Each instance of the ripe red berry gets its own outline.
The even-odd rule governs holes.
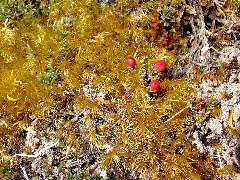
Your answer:
[[[162,60],[157,60],[157,63],[156,61],[155,65],[158,71],[162,72],[166,70],[167,66],[167,64],[165,60],[161,59]]]
[[[155,91],[159,89],[160,87],[160,82],[157,80],[152,80],[150,83],[150,89],[151,91]]]
[[[128,58],[126,61],[128,67],[130,68],[134,68],[135,67],[137,63],[135,58],[131,57],[132,58]]]

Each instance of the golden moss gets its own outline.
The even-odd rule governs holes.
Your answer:
[[[110,168],[113,163],[122,163],[126,169],[130,169],[134,173],[141,171],[141,177],[151,177],[155,179],[167,178],[176,179],[198,178],[204,174],[213,174],[217,173],[210,161],[202,164],[198,152],[193,149],[184,131],[183,126],[189,113],[189,101],[194,92],[194,84],[184,77],[176,79],[164,78],[161,83],[161,96],[154,100],[149,97],[148,87],[144,86],[143,73],[152,70],[156,59],[165,57],[170,68],[174,70],[179,59],[164,48],[158,48],[154,42],[148,40],[149,32],[155,30],[150,27],[146,29],[140,26],[127,14],[122,14],[123,9],[140,7],[145,9],[152,8],[155,2],[151,1],[141,6],[137,1],[121,1],[110,6],[102,6],[96,1],[91,0],[85,1],[68,1],[62,0],[50,5],[48,17],[34,17],[27,14],[19,21],[13,29],[6,27],[1,28],[0,37],[0,67],[1,77],[0,81],[1,131],[1,145],[8,138],[7,146],[1,147],[1,158],[9,157],[9,147],[18,141],[18,132],[27,127],[30,122],[30,114],[42,114],[51,108],[54,102],[54,95],[62,95],[63,90],[80,89],[88,83],[95,89],[106,94],[111,94],[111,100],[97,99],[92,101],[83,93],[75,93],[74,98],[74,103],[79,109],[86,108],[93,114],[105,108],[117,110],[109,114],[109,122],[112,127],[110,128],[105,125],[101,126],[101,136],[97,134],[93,127],[91,119],[86,118],[85,122],[88,127],[89,140],[102,146],[107,140],[103,137],[112,132],[117,136],[116,143],[110,153],[102,157],[103,163]],[[135,55],[137,62],[137,67],[131,70],[126,67],[125,60],[128,55]],[[77,147],[76,135],[68,131],[68,143]],[[64,127],[60,127],[56,133],[56,138],[61,139]],[[69,129],[73,124],[65,124]],[[167,121],[162,118],[166,117]]]

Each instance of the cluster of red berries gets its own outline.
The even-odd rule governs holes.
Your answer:
[[[155,65],[156,69],[160,72],[162,72],[166,71],[167,67],[167,64],[165,60],[163,59],[158,59],[157,61],[156,59]],[[151,81],[149,85],[150,85],[150,91],[157,91],[160,87],[160,81],[156,79],[154,79],[152,80]],[[134,68],[137,64],[137,62],[135,58],[133,57],[129,58],[126,61],[128,67],[130,68]]]

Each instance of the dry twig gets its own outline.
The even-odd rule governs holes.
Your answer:
[[[49,145],[41,149],[34,154],[33,155],[29,155],[24,153],[20,154],[16,154],[12,157],[22,156],[20,157],[27,157],[31,158],[31,157],[35,158],[43,154],[49,149],[57,145],[58,145],[59,141],[55,141],[57,142],[53,142],[49,143]]]

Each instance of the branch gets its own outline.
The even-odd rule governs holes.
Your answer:
[[[59,141],[55,141],[57,142],[53,142],[49,143],[49,145],[43,148],[38,151],[36,151],[38,152],[32,155],[24,154],[25,153],[20,154],[16,154],[12,157],[22,156],[20,157],[26,157],[33,158],[31,157],[35,158],[41,155],[42,154],[43,154],[49,149],[57,145],[58,145]]]
[[[177,116],[181,114],[184,110],[188,109],[190,106],[186,106],[186,107],[182,109],[171,117],[172,118],[167,119],[169,120],[165,122],[168,122],[173,119]]]
[[[26,172],[25,168],[20,165],[21,170],[23,171],[23,175],[26,180],[29,180],[28,176]]]

